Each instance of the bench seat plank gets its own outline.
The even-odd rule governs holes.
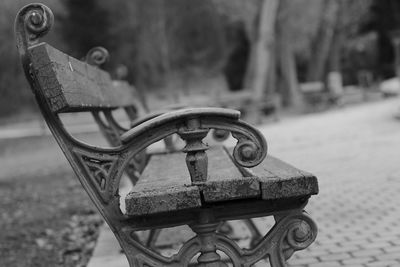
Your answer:
[[[317,179],[314,175],[299,169],[272,156],[268,155],[259,165],[252,168],[241,168],[242,171],[245,177],[255,177],[259,180],[262,193],[261,197],[265,200],[270,200],[282,198],[286,198],[306,196],[314,195],[318,194],[318,183]],[[233,148],[228,148],[229,153],[233,153]]]
[[[209,203],[214,202],[224,201],[238,199],[259,198],[261,192],[259,183],[255,177],[244,177],[240,171],[233,162],[229,154],[221,147],[216,147],[207,151],[208,157],[208,172],[209,176],[206,183],[202,188],[202,190],[204,201]]]
[[[262,199],[266,200],[284,198],[296,197],[313,195],[318,193],[318,184],[317,179],[314,175],[298,169],[278,159],[268,155],[261,164],[251,169],[244,169],[247,171],[248,175],[258,177],[261,184]]]
[[[188,209],[201,207],[201,199],[199,189],[195,186],[187,187],[183,185],[175,186],[160,188],[161,187],[140,191],[131,191],[127,196],[125,200],[126,206],[126,214],[133,216],[137,216],[148,215],[173,211],[185,210]]]
[[[189,173],[186,167],[185,158],[185,154],[181,152],[166,154],[159,154],[153,155],[138,182],[126,198],[126,210],[131,215],[141,215],[200,207],[201,205],[201,193],[205,202],[214,202],[255,197],[259,198],[260,194],[259,182],[253,178],[244,179],[241,173],[232,161],[230,157],[222,147],[214,147],[207,151],[209,162],[208,176],[207,183],[201,186],[192,186]]]
[[[228,153],[221,147],[212,147],[207,153],[209,160],[208,179],[204,185],[192,186],[185,162],[185,154],[181,152],[166,154],[157,154],[152,156],[138,183],[128,195],[126,199],[126,209],[128,215],[135,216],[154,214],[165,212],[196,208],[212,203],[240,199],[253,199],[274,200],[314,195],[318,193],[318,185],[315,176],[298,169],[276,158],[269,156],[259,165],[253,168],[237,168]]]
[[[200,191],[197,186],[191,186],[190,176],[185,164],[185,154],[180,152],[179,153],[163,154],[158,154],[152,155],[148,164],[142,174],[138,182],[127,196],[125,200],[127,214],[135,216],[145,215],[158,213],[172,211],[201,207],[201,200]]]

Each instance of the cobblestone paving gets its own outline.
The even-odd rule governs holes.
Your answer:
[[[260,128],[267,138],[269,146],[269,154],[276,156],[300,168],[315,174],[319,178],[320,194],[311,198],[307,210],[317,223],[319,230],[316,242],[305,251],[297,252],[289,262],[291,267],[333,267],[340,266],[365,267],[400,266],[400,125],[400,121],[393,118],[400,105],[400,99],[392,99],[387,101],[365,104],[359,106],[340,109],[321,114],[315,114],[283,121],[272,125],[266,125]],[[108,263],[95,256],[91,265],[98,267],[100,262],[105,266],[127,266],[122,254],[109,257]],[[258,225],[269,225],[270,222],[257,220]],[[100,245],[108,251],[106,240]],[[256,266],[268,266],[265,262]],[[110,242],[110,246],[115,247],[115,243]]]
[[[320,194],[311,198],[307,210],[319,225],[319,233],[316,241],[308,250],[296,253],[290,261],[291,266],[325,267],[346,266],[359,267],[400,266],[400,125],[400,121],[394,119],[393,115],[400,105],[398,99],[330,112],[332,113],[313,115],[302,119],[275,125],[263,129],[271,148],[271,153],[295,165],[313,173],[319,178]]]

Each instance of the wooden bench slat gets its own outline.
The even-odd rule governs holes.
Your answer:
[[[217,147],[207,151],[209,162],[208,172],[209,176],[206,183],[202,188],[203,197],[205,202],[214,202],[238,199],[259,198],[261,193],[260,189],[260,185],[257,179],[253,177],[247,177],[245,178],[233,162],[229,154],[221,147]]]
[[[186,167],[185,158],[185,154],[181,152],[174,153],[166,153],[156,154],[152,155],[136,186],[133,189],[133,191],[137,191],[151,189],[155,187],[172,186],[180,185],[185,186],[190,186],[191,182],[189,173]]]
[[[246,168],[240,169],[236,167],[228,153],[221,147],[214,147],[206,151],[209,159],[208,178],[204,185],[192,186],[185,162],[185,154],[180,152],[168,154],[161,154],[153,155],[137,184],[126,198],[127,215],[145,215],[200,207],[204,204],[239,199],[257,199],[271,200],[307,196],[319,193],[317,179],[311,174],[307,173],[271,156],[267,156],[261,164],[251,169]]]
[[[266,200],[272,199],[296,197],[313,195],[318,193],[318,185],[317,178],[311,174],[298,169],[278,159],[268,155],[261,164],[251,169],[247,169],[248,175],[257,176],[261,184],[262,198]]]
[[[45,43],[42,43],[29,48],[29,54],[33,63],[33,70],[37,75],[41,87],[50,107],[53,112],[65,112],[84,111],[96,109],[116,108],[131,105],[135,102],[135,98],[131,88],[127,83],[114,83],[108,73],[86,63],[69,56]]]
[[[200,194],[203,194],[203,201],[207,203],[237,199],[259,198],[261,193],[259,183],[256,178],[244,178],[241,173],[232,161],[230,157],[222,147],[213,147],[207,151],[209,161],[208,178],[206,184],[199,186],[191,186],[190,176],[186,167],[185,158],[185,154],[181,152],[169,154],[161,154],[153,155],[137,184],[128,195],[126,199],[126,209],[128,214],[133,215],[142,215],[167,211],[200,207],[201,205],[201,199]],[[157,205],[160,201],[163,205]]]
[[[185,162],[185,153],[178,152],[169,154],[159,154],[153,155],[141,176],[137,184],[127,196],[125,200],[126,204],[126,211],[128,215],[134,215],[138,216],[159,213],[163,212],[181,210],[200,207],[201,203],[200,191],[197,186],[191,186],[191,180]]]
[[[201,207],[201,199],[199,189],[195,186],[187,187],[183,185],[177,185],[177,186],[158,188],[140,191],[131,191],[127,196],[125,200],[126,206],[126,214],[132,216],[139,216],[148,215],[166,212],[183,210]]]
[[[257,177],[260,182],[260,185],[262,193],[262,199],[267,200],[283,198],[298,197],[318,194],[318,184],[317,179],[314,175],[299,169],[272,156],[268,155],[259,165],[252,168],[242,168],[244,176]],[[229,148],[228,152],[232,154],[233,148]]]

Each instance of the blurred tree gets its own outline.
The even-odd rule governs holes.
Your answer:
[[[338,20],[339,12],[339,0],[325,0],[321,11],[323,13],[317,34],[313,42],[312,51],[314,51],[314,56],[310,58],[308,65],[307,78],[308,81],[320,81],[324,80],[324,76],[326,69],[326,64],[332,44],[336,26]]]
[[[318,29],[311,43],[311,51],[314,51],[313,56],[309,58],[307,72],[306,80],[311,81],[324,81],[328,72],[333,71],[342,71],[342,66],[343,50],[346,42],[355,38],[359,33],[360,26],[367,16],[368,10],[371,4],[371,0],[354,0],[350,1],[344,0],[324,0],[320,10],[321,17],[318,23]]]
[[[0,117],[5,117],[19,113],[24,110],[29,114],[32,114],[32,111],[37,111],[33,95],[25,78],[23,72],[16,48],[13,29],[14,20],[18,10],[27,4],[33,2],[28,0],[4,0],[0,2],[0,53],[1,57],[0,68]],[[42,0],[43,3],[50,6],[56,15],[61,13],[61,6],[58,1]],[[57,37],[53,31],[46,39],[56,43]],[[58,28],[56,24],[54,28]]]
[[[137,36],[137,41],[135,49],[136,50],[135,67],[135,83],[137,87],[145,89],[164,86],[167,80],[169,69],[168,40],[166,34],[166,23],[165,0],[137,0],[135,2],[136,16],[138,21]]]
[[[345,84],[353,84],[358,82],[359,71],[364,71],[371,68],[374,64],[376,49],[373,36],[366,36],[360,35],[360,27],[368,18],[368,11],[373,0],[354,0],[350,1],[344,0],[339,0],[339,12],[331,47],[332,46],[328,61],[327,63],[326,72],[334,71],[337,72],[342,72]]]
[[[174,69],[184,69],[190,66],[202,67],[206,71],[221,68],[221,62],[225,54],[225,42],[223,28],[220,18],[216,10],[215,5],[212,0],[194,0],[190,1],[184,0],[167,0],[168,21],[167,34],[170,44],[171,64]]]
[[[374,0],[370,9],[370,19],[367,24],[366,22],[362,29],[365,32],[373,31],[377,32],[378,36],[379,58],[379,65],[377,71],[383,78],[387,78],[395,76],[395,72],[393,67],[395,55],[391,38],[391,33],[395,30],[400,30],[400,2],[397,0]]]
[[[282,84],[281,91],[285,103],[292,105],[301,102],[298,92],[297,77],[304,81],[307,76],[316,76],[322,80],[327,70],[342,70],[343,50],[349,40],[359,39],[359,26],[371,2],[375,3],[371,10],[372,18],[369,28],[382,29],[397,22],[398,18],[393,11],[398,0],[292,0],[288,1],[266,0],[139,0],[135,1],[115,0],[89,0],[85,1],[73,0],[42,0],[57,12],[55,27],[50,38],[53,45],[81,59],[91,47],[98,45],[105,46],[112,56],[107,68],[111,69],[122,63],[128,68],[128,79],[143,90],[168,87],[172,78],[187,79],[195,75],[215,74],[221,71],[232,71],[230,86],[237,88],[246,87],[256,89],[256,96],[273,93],[278,84]],[[0,108],[29,99],[30,95],[17,61],[13,62],[15,54],[11,25],[18,8],[31,1],[27,0],[6,0],[0,2],[0,31],[1,35],[0,50],[3,56],[3,62],[0,66],[0,87],[2,94]],[[387,43],[389,49],[381,49],[386,59],[393,51],[386,31],[385,39],[381,36],[380,42]],[[62,33],[62,39],[53,33]],[[64,19],[59,24],[61,15]],[[245,84],[242,77],[247,77]],[[64,4],[66,11],[61,10]]]
[[[245,1],[241,0],[213,0],[224,27],[225,37],[225,43],[224,47],[226,59],[223,69],[224,75],[227,81],[230,90],[241,90],[245,88],[245,78],[249,60],[251,47],[251,39],[255,38],[257,31],[257,27],[256,27],[259,8],[261,5],[261,0],[249,0]]]
[[[287,41],[289,42],[295,58],[296,67],[298,79],[303,82],[306,81],[306,75],[308,63],[315,55],[315,51],[311,49],[313,40],[317,33],[322,14],[322,8],[324,1],[318,0],[292,0],[290,1],[285,1],[285,3],[281,5],[278,23],[284,23],[287,34]]]
[[[194,0],[190,1],[182,0],[136,0],[137,36],[135,66],[136,85],[144,89],[161,88],[166,89],[172,79],[190,79],[191,75],[211,73],[221,69],[221,62],[224,57],[224,41],[221,23],[215,8],[214,3],[210,0]],[[180,82],[173,81],[176,85]],[[178,73],[183,75],[174,75]]]
[[[246,34],[244,22],[240,21],[235,22],[226,25],[227,30],[227,41],[230,45],[227,50],[228,50],[228,54],[226,62],[223,71],[228,84],[229,89],[233,91],[243,90],[244,86],[244,80],[250,52],[250,42]]]
[[[272,99],[272,91],[270,86],[268,86],[271,79],[274,80],[275,72],[275,38],[276,36],[275,27],[279,4],[279,0],[263,0],[261,3],[260,10],[257,21],[255,34],[251,39],[251,46],[250,57],[247,66],[245,81],[245,88],[246,88],[252,91],[253,103],[248,112],[249,119],[254,123],[259,123],[260,119],[259,114],[259,110],[262,109],[260,100],[267,99]]]
[[[277,25],[277,38],[278,42],[277,49],[278,61],[277,66],[279,67],[281,80],[280,84],[282,84],[281,89],[282,96],[283,102],[282,104],[286,106],[301,107],[303,103],[302,96],[299,90],[298,73],[297,75],[296,63],[292,43],[290,38],[291,34],[290,19],[287,17],[291,14],[288,11],[290,7],[292,1],[286,0],[281,0],[280,5],[278,16]],[[272,85],[271,87],[273,88],[276,86]]]
[[[250,57],[248,64],[246,76],[245,87],[254,91],[254,99],[258,100],[264,97],[264,93],[267,86],[267,78],[271,69],[270,63],[273,58],[270,55],[274,53],[275,27],[276,18],[278,10],[279,2],[278,0],[264,0],[261,4],[256,34],[252,39],[252,45]]]
[[[18,110],[19,105],[25,105],[30,102],[31,94],[29,90],[29,85],[24,80],[23,72],[19,62],[17,52],[15,48],[15,42],[13,36],[13,28],[10,22],[14,20],[13,16],[9,12],[14,9],[14,4],[9,1],[1,4],[0,13],[0,34],[1,38],[0,45],[0,54],[2,57],[2,62],[7,62],[7,64],[0,64],[0,90],[1,94],[0,101],[0,112],[3,117]]]
[[[81,58],[92,48],[96,46],[102,46],[111,51],[117,44],[114,42],[113,37],[109,33],[110,23],[109,19],[110,15],[109,11],[103,7],[99,1],[93,0],[87,0],[83,1],[77,0],[62,0],[66,9],[66,14],[59,20],[62,24],[62,37],[68,45],[68,54],[75,56],[73,57]]]

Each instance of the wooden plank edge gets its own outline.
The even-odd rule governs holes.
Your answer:
[[[148,190],[137,192],[131,192],[125,197],[126,210],[126,214],[130,216],[140,216],[165,212],[182,210],[201,207],[202,205],[200,191],[197,186],[176,186],[178,187],[163,188],[162,191],[158,190]]]

